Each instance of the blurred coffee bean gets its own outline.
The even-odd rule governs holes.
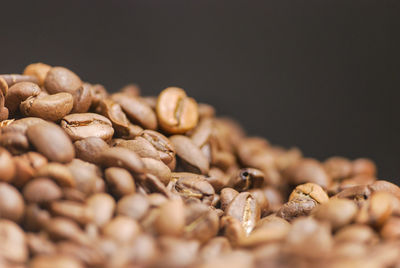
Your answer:
[[[339,180],[347,178],[352,175],[352,170],[353,166],[351,161],[345,158],[341,157],[331,157],[326,160],[323,164],[326,171],[330,177],[334,180]]]
[[[108,144],[102,139],[98,137],[88,137],[83,139],[75,141],[74,144],[76,155],[76,157],[88,162],[96,164],[100,163],[99,162],[99,158],[101,154],[105,149],[109,148]]]
[[[53,254],[55,255],[39,255],[33,258],[31,262],[30,263],[29,267],[34,268],[55,268],[53,267],[62,268],[84,268],[83,264],[76,259],[72,257],[65,255],[57,254]]]
[[[177,173],[179,177],[175,184],[175,188],[176,192],[180,194],[184,198],[191,198],[191,197],[200,199],[204,203],[210,205],[213,199],[215,192],[212,186],[202,177],[195,174],[181,173],[182,174]]]
[[[123,197],[123,196],[135,193],[136,188],[134,179],[128,171],[122,168],[114,167],[110,167],[112,168],[107,168],[105,171],[105,178],[108,186],[111,193],[118,197]]]
[[[144,163],[138,155],[134,152],[128,149],[122,148],[114,147],[112,148],[107,148],[100,154],[98,159],[102,166],[107,167],[120,167],[134,173],[142,173],[145,169]]]
[[[12,180],[13,179],[16,172],[16,166],[13,160],[12,156],[6,149],[2,148],[0,148],[0,181],[4,182],[8,182]]]
[[[26,262],[28,258],[28,250],[26,242],[26,237],[24,231],[15,223],[9,220],[5,219],[0,219],[0,257],[4,259],[13,263],[19,263],[21,264]]]
[[[264,181],[264,175],[262,171],[252,168],[246,168],[239,170],[237,175],[232,177],[229,183],[232,187],[239,191],[245,191],[249,190],[253,188],[259,188],[263,185]]]
[[[159,214],[155,222],[155,226],[159,234],[162,235],[178,236],[182,234],[184,230],[185,223],[184,206],[181,200],[171,200],[161,205]]]
[[[324,188],[328,186],[331,180],[331,179],[326,172],[321,164],[317,161],[313,159],[304,159],[285,171],[285,176],[290,183],[296,185],[308,182],[314,183],[319,185]]]
[[[94,222],[97,226],[101,227],[108,223],[111,219],[114,213],[114,212],[116,205],[115,201],[110,195],[103,193],[99,193],[91,196],[87,199],[87,205],[90,210],[92,210],[93,218]]]
[[[31,203],[43,203],[53,201],[62,198],[62,192],[59,186],[53,181],[49,179],[45,178],[37,178],[27,183],[23,189],[23,193],[25,200]]]
[[[0,182],[0,218],[8,219],[18,223],[21,219],[24,213],[25,205],[22,196],[18,190],[10,185],[6,183]]]
[[[140,220],[145,216],[149,209],[150,205],[150,200],[145,195],[135,193],[133,194],[126,195],[119,200],[117,204],[117,214],[125,216],[132,218],[136,220]]]
[[[260,218],[260,208],[256,200],[250,193],[246,192],[242,192],[236,196],[228,206],[225,211],[226,215],[234,217],[240,221],[247,235],[251,232],[257,223]]]
[[[354,160],[352,164],[352,175],[358,175],[362,174],[366,175],[375,176],[376,174],[376,170],[377,170],[375,165],[371,160],[363,158],[359,158],[359,159]]]
[[[23,72],[24,75],[29,75],[34,76],[37,78],[39,87],[44,85],[44,82],[48,72],[51,68],[52,67],[48,65],[43,63],[38,63],[28,64],[30,65],[26,66]]]
[[[317,207],[313,213],[314,217],[319,220],[326,221],[330,223],[333,229],[337,229],[348,224],[355,218],[357,211],[357,205],[353,201],[345,199],[330,199],[329,201]]]

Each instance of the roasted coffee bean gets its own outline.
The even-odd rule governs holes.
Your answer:
[[[294,189],[289,198],[289,201],[296,199],[308,198],[313,200],[317,203],[320,204],[328,202],[329,198],[327,194],[325,192],[319,185],[312,183],[304,183],[306,184],[299,185]]]
[[[171,200],[161,205],[160,209],[159,214],[155,222],[155,226],[158,233],[162,235],[180,236],[184,231],[185,221],[184,206],[181,200]]]
[[[139,234],[141,230],[139,225],[134,219],[127,217],[121,216],[117,216],[108,223],[103,227],[103,234],[107,237],[112,239],[120,243],[128,243],[133,241]]]
[[[76,153],[76,157],[88,162],[96,164],[100,163],[99,162],[99,158],[102,152],[108,148],[109,148],[108,144],[102,139],[97,137],[88,137],[83,139],[75,141],[74,145]]]
[[[163,90],[158,97],[156,109],[157,113],[157,117],[159,121],[161,128],[170,133],[177,134],[184,133],[194,128],[197,124],[199,115],[198,114],[198,109],[196,101],[193,99],[188,97],[183,89],[175,87],[170,87]]]
[[[363,158],[361,158],[353,161],[352,166],[352,175],[358,175],[362,174],[366,175],[375,176],[376,174],[376,167],[374,163],[371,160]]]
[[[26,237],[29,250],[33,255],[48,254],[46,255],[54,254],[56,251],[56,247],[54,243],[52,243],[44,233],[37,234],[33,233],[27,233]]]
[[[331,179],[326,172],[321,164],[317,161],[313,159],[304,159],[293,166],[286,171],[285,172],[285,176],[289,182],[295,185],[310,182],[317,184],[324,188],[328,186],[331,180]]]
[[[23,216],[24,212],[25,205],[22,196],[18,190],[12,186],[6,183],[0,182],[0,218],[8,219],[15,222],[19,222]]]
[[[43,203],[53,201],[62,198],[62,192],[60,188],[56,183],[49,179],[45,178],[37,178],[27,183],[23,189],[23,194],[26,201],[33,203]]]
[[[64,117],[61,122],[61,126],[68,135],[73,141],[79,140],[90,137],[97,137],[101,138],[106,141],[110,140],[114,133],[114,130],[111,123],[109,119],[105,117],[98,114],[92,113],[83,113],[77,114],[71,114]]]
[[[131,172],[139,174],[139,173],[143,173],[145,169],[144,164],[140,157],[134,152],[128,149],[123,148],[113,147],[114,148],[109,148],[105,150],[101,153],[99,157],[99,161],[103,167],[120,167],[125,169]]]
[[[119,200],[117,204],[117,213],[120,215],[126,216],[132,218],[136,220],[141,220],[145,215],[148,211],[150,204],[149,198],[145,197],[144,195],[138,194],[134,193],[136,194],[132,194],[126,195]]]
[[[240,221],[247,235],[251,232],[257,223],[260,218],[260,209],[258,204],[256,200],[250,193],[246,192],[242,192],[236,196],[228,206],[225,211],[226,215],[234,217]]]
[[[370,188],[372,192],[377,192],[381,191],[390,193],[392,194],[399,199],[400,199],[400,187],[399,187],[396,185],[387,181],[379,180],[374,182],[368,187]]]
[[[234,189],[226,187],[227,188],[222,189],[220,195],[221,210],[225,210],[232,201],[239,193],[239,192]]]
[[[16,166],[14,162],[11,154],[5,149],[0,147],[0,181],[5,182],[7,182],[11,181],[14,177],[16,173]]]
[[[223,254],[230,252],[232,249],[230,244],[227,238],[219,236],[212,239],[207,242],[202,248],[200,254],[201,258],[203,261],[212,260],[217,257]]]
[[[24,69],[23,74],[26,75],[34,76],[37,78],[39,87],[40,86],[43,86],[44,84],[45,79],[49,70],[51,69],[51,66],[48,65],[43,63],[32,63],[34,64],[30,64]]]
[[[93,218],[94,222],[97,226],[101,227],[108,223],[111,219],[114,213],[115,208],[116,206],[115,201],[110,195],[103,193],[99,193],[91,196],[87,199],[87,205],[90,210],[92,210]]]
[[[264,175],[262,171],[256,169],[250,168],[245,168],[238,171],[237,175],[233,176],[230,181],[229,185],[239,191],[246,191],[253,188],[259,188],[263,185],[264,181]]]
[[[176,173],[172,176],[179,176],[179,178],[176,182],[174,187],[177,193],[178,193],[184,198],[197,198],[201,200],[206,204],[211,205],[215,192],[212,186],[201,176],[195,174],[185,173]]]
[[[55,122],[61,120],[65,116],[72,110],[73,104],[73,99],[72,95],[68,93],[63,92],[55,94],[44,96],[36,96],[28,98],[20,104],[20,109],[21,113],[27,116],[39,117],[45,120],[51,121]]]
[[[197,173],[207,174],[209,170],[209,163],[206,157],[201,151],[189,138],[182,135],[175,135],[170,137],[170,140],[175,148],[177,154],[180,158],[187,166],[188,169],[192,170]]]
[[[106,117],[111,121],[114,128],[117,133],[121,136],[127,136],[129,133],[129,122],[125,114],[122,110],[120,105],[114,101],[110,99],[104,99],[99,102],[97,109],[99,113]]]
[[[158,152],[161,160],[167,165],[169,165],[174,161],[175,157],[175,149],[170,140],[162,134],[158,132],[150,130],[145,130],[138,135],[146,140],[151,143]]]
[[[266,215],[269,211],[269,202],[264,193],[261,189],[253,189],[249,191],[253,197],[257,200],[257,202],[259,205],[261,213],[262,216]]]
[[[334,237],[336,243],[349,242],[365,244],[372,244],[378,242],[379,239],[377,235],[372,228],[366,225],[354,224],[352,224],[344,227],[337,231]]]
[[[392,217],[388,219],[382,228],[380,232],[381,236],[385,239],[390,240],[392,240],[400,238],[400,218],[398,217]]]
[[[92,221],[94,217],[93,212],[92,210],[91,210],[81,203],[74,201],[70,201],[66,200],[68,201],[60,201],[52,202],[50,205],[50,209],[51,211],[55,216],[59,216],[71,219],[76,222],[80,223],[81,224],[86,224]]]
[[[123,196],[135,193],[136,188],[134,179],[128,171],[122,168],[115,167],[111,167],[106,169],[104,174],[109,189],[111,193],[118,197],[123,197]]]
[[[38,80],[35,76],[31,75],[10,74],[2,74],[1,76],[0,74],[0,78],[4,79],[4,80],[8,85],[9,88],[15,84],[17,83],[24,82],[30,82],[36,84],[38,84]]]
[[[147,172],[147,173],[155,175],[162,183],[166,185],[170,182],[171,178],[171,172],[169,168],[162,161],[153,159],[154,158],[143,158],[141,159]]]
[[[24,186],[28,182],[31,180],[37,171],[48,163],[47,159],[42,155],[36,152],[29,152],[19,156],[13,158],[16,165],[16,173],[12,182],[16,186],[20,188]]]
[[[63,67],[52,67],[47,73],[46,77],[44,81],[44,85],[46,89],[50,94],[54,94],[62,92],[67,92],[72,94],[76,91],[82,86],[82,82],[80,78],[73,72]]]
[[[341,157],[332,157],[328,159],[323,163],[323,164],[326,171],[330,177],[334,180],[339,180],[347,178],[351,176],[353,166],[351,161],[345,158]]]
[[[154,158],[152,159],[160,160],[159,152],[157,150],[150,142],[145,139],[141,137],[136,137],[136,138],[132,140],[116,139],[113,140],[113,144],[114,146],[126,148],[131,150],[138,154],[140,157],[145,158]]]
[[[35,177],[44,177],[49,178],[56,182],[56,183],[62,187],[76,187],[76,182],[73,175],[67,166],[63,165],[59,163],[48,163],[42,167],[35,173]]]
[[[15,223],[6,219],[0,219],[0,257],[12,263],[19,263],[21,264],[27,261],[28,257],[28,250],[26,242],[26,237],[24,231]]]
[[[8,91],[9,88],[7,83],[5,79],[1,77],[0,78],[0,90],[3,95],[4,98],[7,95]]]
[[[62,129],[58,126],[54,124],[48,123],[41,124],[36,124],[28,127],[27,132],[27,136],[29,140],[36,149],[39,152],[52,161],[64,163],[70,162],[74,158],[75,154],[74,148],[69,138]]]
[[[132,122],[141,125],[143,128],[155,130],[157,127],[157,118],[155,113],[151,107],[144,101],[138,97],[131,96],[126,94],[120,94],[113,94],[112,98],[120,105],[127,116]]]
[[[11,114],[13,114],[18,111],[19,108],[21,103],[30,97],[34,97],[38,96],[41,92],[41,91],[40,87],[36,84],[29,82],[20,82],[10,87],[6,96],[5,102],[5,106],[6,106]]]
[[[5,98],[1,90],[0,92],[0,121],[2,121],[7,120],[9,116],[9,112],[8,108],[4,106],[5,104]]]
[[[90,163],[83,161],[79,159],[75,159],[70,162],[67,166],[70,172],[74,179],[77,189],[83,193],[88,195],[97,192],[96,185],[97,181],[104,181],[101,177],[101,173],[100,169],[96,166]]]
[[[33,268],[52,268],[56,267],[61,268],[82,268],[84,267],[82,263],[76,259],[70,256],[66,255],[59,254],[56,254],[52,255],[39,255],[34,257],[30,263],[30,267]]]
[[[101,100],[107,98],[108,96],[107,90],[105,89],[103,85],[97,84],[92,85],[87,83],[86,83],[90,88],[92,99],[92,101],[91,108],[94,109],[98,106]]]
[[[330,199],[329,201],[316,208],[313,213],[315,218],[320,220],[329,222],[331,224],[332,228],[337,229],[348,224],[355,218],[357,211],[357,205],[353,201],[345,199]]]

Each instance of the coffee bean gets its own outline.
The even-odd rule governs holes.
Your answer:
[[[60,120],[72,110],[73,104],[73,99],[72,95],[68,93],[63,92],[55,94],[44,96],[36,96],[27,98],[25,101],[21,102],[20,107],[21,113],[27,116],[39,117],[45,120],[52,121],[56,122]]]
[[[63,163],[70,162],[74,158],[75,154],[74,148],[71,141],[62,129],[58,126],[54,124],[48,123],[43,124],[38,124],[28,127],[27,132],[27,136],[29,140],[37,150],[45,156],[51,161],[59,162]]]
[[[389,240],[398,239],[400,236],[400,218],[398,217],[392,217],[390,218],[389,218],[382,228],[380,232],[381,236],[385,239]]]
[[[69,200],[65,201],[60,201],[52,202],[50,205],[50,209],[52,213],[56,216],[60,216],[63,217],[68,218],[83,225],[88,223],[92,221],[94,217],[93,212],[93,211],[88,208],[84,205],[78,202],[72,201],[67,201]]]
[[[160,212],[156,220],[155,225],[158,233],[162,235],[166,235],[177,236],[182,234],[184,230],[185,222],[184,207],[182,201],[178,200],[172,200],[163,204],[160,208]]]
[[[62,194],[61,190],[56,183],[49,179],[45,178],[37,178],[27,183],[23,189],[23,193],[24,197],[28,202],[37,203],[43,203],[53,201],[61,198]]]
[[[129,122],[125,114],[122,110],[121,106],[117,103],[110,99],[104,99],[99,102],[99,104],[97,108],[98,112],[108,118],[111,121],[114,128],[117,133],[121,136],[127,136],[129,133]]]
[[[188,138],[184,136],[180,135],[175,135],[170,137],[170,140],[175,148],[177,154],[194,172],[203,174],[207,174],[209,170],[209,163],[207,159],[197,146]]]
[[[177,174],[179,177],[175,184],[175,188],[176,192],[180,194],[184,198],[197,198],[201,200],[205,204],[210,205],[213,199],[215,192],[212,186],[202,177],[196,174],[192,174],[188,173],[179,174],[175,173],[175,177]]]
[[[86,83],[90,88],[92,99],[92,101],[91,108],[95,109],[99,104],[101,100],[107,98],[108,96],[107,90],[105,89],[103,85],[97,84],[93,85]]]
[[[289,201],[296,199],[300,199],[304,197],[309,198],[313,200],[317,203],[320,204],[328,202],[329,198],[327,194],[325,192],[318,184],[310,183],[304,183],[306,184],[298,185],[295,189],[291,194],[289,198]]]
[[[88,137],[83,139],[75,141],[74,145],[76,153],[77,158],[79,158],[85,161],[97,164],[99,163],[99,158],[101,153],[108,148],[109,148],[108,144],[102,139],[97,137]]]
[[[371,160],[363,158],[361,158],[353,161],[352,166],[352,172],[353,176],[356,175],[363,174],[373,176],[377,175],[376,174],[376,167],[374,163]]]
[[[140,226],[136,221],[131,218],[126,217],[122,216],[117,216],[108,223],[103,227],[103,234],[107,237],[112,239],[120,243],[126,243],[131,242],[139,235],[140,231]]]
[[[0,184],[0,218],[8,219],[15,222],[19,222],[24,214],[24,209],[25,205],[22,196],[17,189],[12,186],[2,182]]]
[[[120,197],[134,193],[136,189],[134,180],[130,173],[126,170],[122,168],[115,167],[111,167],[106,169],[104,175],[105,173],[105,178],[108,185],[109,189],[115,196]]]
[[[205,261],[214,259],[222,254],[228,253],[232,250],[229,242],[227,238],[223,237],[215,237],[207,242],[202,248],[200,253],[201,259]]]
[[[8,93],[8,88],[9,90],[8,84],[4,78],[0,77],[0,90],[3,95],[4,98]]]
[[[34,76],[36,77],[38,81],[38,85],[43,86],[44,84],[45,79],[47,75],[47,74],[51,68],[52,67],[48,65],[43,63],[32,63],[34,64],[29,64],[24,70],[23,74],[26,75]]]
[[[48,239],[44,233],[39,234],[31,233],[27,233],[26,237],[29,250],[34,255],[38,255],[43,254],[48,255],[55,254],[56,250],[56,246]]]
[[[136,220],[141,220],[145,215],[147,213],[150,206],[150,201],[144,195],[138,194],[134,193],[136,194],[132,194],[126,195],[119,200],[117,204],[117,213],[120,215],[126,216],[132,218]]]
[[[35,174],[35,177],[46,177],[51,179],[56,182],[56,183],[62,187],[76,187],[76,182],[71,172],[68,168],[68,167],[59,163],[49,163],[39,169]]]
[[[0,257],[11,262],[18,263],[24,263],[28,258],[28,249],[26,243],[26,239],[24,231],[15,223],[6,219],[0,219]]]
[[[256,169],[250,168],[245,168],[238,171],[237,175],[233,176],[230,181],[229,185],[239,191],[246,191],[253,188],[259,188],[263,185],[264,181],[264,175],[262,171]]]
[[[110,120],[103,116],[93,113],[81,113],[79,114],[71,114],[64,117],[61,122],[61,126],[68,135],[73,141],[79,140],[90,137],[97,137],[101,138],[106,141],[110,140],[114,133]]]
[[[320,220],[329,222],[333,229],[337,229],[350,223],[355,217],[357,212],[357,208],[356,204],[352,201],[345,199],[330,199],[329,201],[316,208],[313,213],[315,218]]]
[[[53,255],[39,255],[33,258],[33,259],[30,263],[30,267],[33,268],[51,268],[55,267],[62,268],[84,268],[83,264],[76,259],[66,255],[57,254]]]
[[[112,98],[121,106],[123,110],[131,121],[138,124],[147,129],[155,130],[157,127],[157,119],[156,115],[149,105],[144,101],[138,97],[135,97],[120,93],[118,94],[113,94]]]
[[[9,74],[2,74],[1,76],[0,74],[0,78],[4,79],[8,85],[9,88],[15,84],[17,83],[24,82],[29,82],[33,83],[38,84],[38,80],[35,76],[31,75],[10,74]]]
[[[151,143],[158,152],[161,160],[167,165],[174,161],[175,157],[175,149],[173,145],[169,139],[162,134],[158,132],[150,130],[145,130],[138,135],[146,140]]]
[[[82,86],[82,82],[80,78],[73,72],[63,67],[52,67],[48,72],[44,81],[44,85],[46,89],[50,94],[54,94],[62,92],[66,92],[72,94]]]
[[[222,189],[220,195],[220,197],[221,209],[225,210],[232,201],[239,193],[239,192],[234,189],[226,187],[227,188]]]
[[[352,224],[344,227],[337,231],[334,237],[336,243],[349,242],[367,244],[372,244],[378,242],[379,239],[377,235],[372,228],[366,225],[354,224]]]
[[[73,97],[73,107],[71,111],[71,113],[86,113],[89,109],[91,105],[92,102],[91,87],[88,83],[83,83],[81,87],[80,87],[75,91],[74,91],[72,95]]]
[[[47,159],[42,155],[38,153],[34,152],[29,152],[19,156],[13,158],[16,165],[16,169],[17,171],[14,177],[13,182],[14,185],[20,188],[24,186],[24,185],[31,180],[37,171],[48,163]]]
[[[325,169],[328,174],[332,179],[337,180],[345,179],[351,176],[353,167],[351,161],[345,158],[341,157],[332,157],[328,159],[323,163]]]
[[[87,205],[90,210],[92,210],[94,223],[98,226],[101,227],[108,223],[111,219],[114,213],[115,207],[116,205],[114,200],[110,195],[103,193],[99,193],[91,196],[87,199]]]
[[[295,185],[310,182],[317,184],[324,188],[326,188],[329,184],[331,179],[326,172],[321,164],[317,161],[313,159],[304,159],[286,171],[286,177],[289,182]]]
[[[100,163],[105,167],[120,167],[134,173],[142,173],[145,169],[143,162],[139,156],[131,150],[123,148],[113,147],[114,148],[109,148],[105,150],[100,154],[99,159]]]
[[[91,194],[96,192],[96,184],[98,180],[102,180],[101,176],[102,176],[100,169],[96,166],[90,163],[83,161],[79,159],[75,159],[70,162],[67,166],[70,172],[73,177],[76,184],[76,188],[83,193],[87,195]]]
[[[10,87],[6,96],[5,103],[5,105],[8,109],[11,114],[13,114],[17,112],[19,108],[21,103],[30,97],[34,97],[38,96],[41,92],[41,90],[39,86],[38,85],[31,82],[20,82]]]
[[[4,182],[8,182],[12,180],[13,179],[16,172],[16,166],[12,158],[12,156],[6,149],[2,148],[0,148],[0,181]]]
[[[126,148],[133,151],[143,158],[152,158],[158,160],[160,160],[159,152],[157,150],[150,142],[145,139],[141,137],[137,137],[133,140],[115,139],[114,138],[112,142],[114,146]]]
[[[197,125],[198,119],[198,110],[196,101],[193,99],[188,97],[183,89],[174,87],[170,87],[162,91],[158,97],[156,109],[157,113],[157,117],[161,127],[162,128],[169,133],[178,134],[184,133],[192,129]]]
[[[171,172],[169,168],[162,161],[151,158],[145,158],[145,157],[141,159],[148,174],[149,173],[155,175],[162,183],[166,185],[170,182],[171,178]]]

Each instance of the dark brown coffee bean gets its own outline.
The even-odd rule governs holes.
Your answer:
[[[131,121],[140,125],[144,128],[153,130],[157,128],[157,118],[155,113],[149,105],[144,101],[138,97],[131,96],[121,93],[117,94],[113,94],[112,99],[118,103]]]
[[[11,154],[5,149],[0,147],[0,181],[5,182],[7,182],[11,181],[14,177],[16,173],[16,166],[14,162]]]
[[[290,201],[286,203],[278,210],[276,214],[277,216],[289,221],[301,216],[308,216],[317,205],[317,204],[314,199],[306,198],[298,198]]]
[[[333,229],[337,229],[344,226],[348,224],[355,218],[357,211],[357,205],[353,201],[345,199],[338,199],[334,198],[323,204],[317,207],[313,213],[314,217],[319,220],[326,221],[330,223]]]
[[[48,123],[43,124],[38,124],[30,126],[27,130],[27,136],[29,140],[33,145],[36,149],[39,152],[45,156],[51,161],[65,163],[69,162],[74,158],[75,154],[74,148],[70,139],[60,127],[54,124]]]
[[[334,198],[345,198],[353,200],[360,206],[368,199],[371,194],[371,189],[366,185],[360,185],[358,186],[350,187],[343,190],[334,196]]]
[[[36,84],[29,82],[21,82],[16,84],[9,88],[5,101],[5,105],[8,109],[11,114],[13,114],[18,111],[19,108],[21,103],[30,97],[34,97],[38,96],[41,92],[41,91],[40,87]]]
[[[109,148],[108,144],[102,139],[97,137],[88,137],[83,139],[75,141],[74,145],[76,153],[76,157],[88,162],[95,163],[93,164],[98,164],[99,162],[99,157],[102,152],[108,148]]]
[[[117,204],[117,213],[120,215],[126,216],[132,218],[136,220],[141,220],[146,214],[147,213],[150,206],[149,200],[148,200],[144,195],[132,193],[134,194],[126,195],[119,200]]]
[[[12,186],[2,182],[0,182],[0,218],[8,219],[15,222],[19,222],[24,214],[24,209],[25,205],[22,196],[17,189]]]
[[[158,132],[150,130],[145,130],[138,135],[146,140],[151,143],[158,152],[161,160],[167,165],[174,161],[175,157],[175,149],[173,145],[169,139],[162,134]]]
[[[23,74],[26,75],[34,76],[36,77],[38,81],[38,85],[42,86],[44,85],[44,81],[46,77],[48,72],[51,68],[52,67],[48,65],[43,63],[38,62],[40,63],[32,63],[25,67]]]
[[[254,188],[261,188],[264,183],[264,176],[263,172],[257,169],[251,168],[244,168],[240,170],[239,170],[237,174],[230,179],[229,185],[239,191],[245,191]]]
[[[68,167],[59,163],[49,163],[39,169],[35,174],[35,177],[46,177],[51,179],[57,183],[59,185],[63,187],[76,187],[76,182],[71,172]]]
[[[68,93],[64,92],[45,96],[36,96],[28,98],[20,104],[20,112],[26,116],[30,116],[42,118],[42,119],[55,122],[60,120],[66,115],[70,112],[73,106],[73,99],[72,95]]]
[[[94,109],[98,106],[101,100],[107,98],[108,96],[108,95],[107,91],[103,85],[97,84],[94,85],[88,84],[90,87],[91,94],[92,98],[92,101],[91,108]]]
[[[256,200],[250,193],[246,192],[242,192],[236,196],[228,206],[225,211],[226,215],[231,216],[239,220],[241,224],[247,235],[251,232],[257,223],[260,218],[260,209],[258,204]]]
[[[116,204],[114,199],[109,195],[104,193],[100,193],[90,196],[87,200],[87,204],[88,208],[92,211],[94,223],[98,226],[101,227],[108,223],[111,219],[114,213],[115,208]]]
[[[161,128],[166,131],[173,134],[179,134],[184,133],[194,128],[197,124],[199,115],[198,114],[198,109],[196,101],[193,99],[188,97],[183,89],[174,87],[170,87],[163,90],[158,97],[156,109],[157,113],[157,117],[160,124]]]
[[[0,74],[0,78],[3,78],[6,82],[7,83],[9,88],[15,84],[17,83],[24,82],[30,82],[36,84],[38,84],[38,80],[35,76],[29,75],[11,74],[2,74],[1,76]]]
[[[120,136],[127,136],[129,133],[129,122],[125,114],[122,110],[120,105],[114,101],[110,99],[104,99],[99,102],[97,109],[98,112],[106,117],[111,121],[114,128],[116,132]]]
[[[26,201],[33,203],[41,203],[53,201],[62,198],[62,192],[58,185],[51,180],[46,178],[37,178],[27,183],[23,189],[23,194]]]
[[[99,156],[99,160],[102,166],[107,167],[120,167],[134,173],[143,173],[145,169],[143,162],[139,156],[131,150],[123,148],[113,147],[114,148],[109,148],[103,151]]]
[[[178,156],[194,171],[203,174],[207,174],[209,170],[209,164],[208,160],[198,147],[192,142],[190,138],[180,135],[175,135],[170,137],[170,141],[171,141],[175,149]]]
[[[30,263],[29,267],[34,268],[52,268],[56,267],[61,268],[84,268],[83,264],[76,259],[70,256],[60,254],[57,254],[53,255],[39,255],[34,257]]]
[[[184,230],[185,222],[184,206],[181,200],[171,200],[161,205],[159,214],[156,220],[155,225],[158,233],[162,235],[178,236],[182,234]]]
[[[9,131],[7,132],[2,132],[4,133],[0,135],[0,145],[8,150],[11,154],[16,155],[21,154],[25,152],[29,149],[29,142],[25,134],[19,131]],[[7,128],[6,126],[5,129]]]
[[[9,111],[7,107],[3,106],[5,105],[5,98],[1,90],[0,92],[0,121],[2,121],[7,120],[9,115]]]
[[[112,193],[118,198],[134,193],[136,189],[135,182],[133,178],[130,173],[126,170],[122,168],[115,167],[111,167],[106,169],[104,175],[105,173],[105,178],[109,189],[111,193]]]
[[[111,123],[109,119],[105,117],[98,114],[92,113],[81,113],[77,114],[71,114],[64,117],[61,122],[61,126],[68,135],[73,141],[80,140],[89,137],[97,137],[101,138],[106,141],[110,140],[114,133],[114,130]]]
[[[50,94],[54,94],[62,92],[67,92],[72,94],[82,86],[82,82],[80,78],[73,72],[63,67],[52,67],[48,72],[45,79],[44,84],[45,88]]]
[[[91,85],[87,84],[88,83],[83,83],[81,87],[80,87],[72,94],[73,98],[73,107],[71,111],[71,113],[86,113],[89,109],[91,105],[92,101],[91,89]]]
[[[0,219],[0,257],[12,263],[23,263],[27,261],[28,257],[28,251],[25,234],[23,230],[15,223],[11,221],[4,219]]]
[[[169,168],[162,161],[153,159],[154,158],[141,158],[142,161],[146,170],[146,172],[154,175],[165,185],[166,185],[170,182],[171,178],[171,172]]]
[[[26,206],[25,213],[24,222],[23,226],[25,230],[30,231],[36,232],[39,231],[44,228],[47,223],[51,218],[51,217],[50,213],[46,210],[41,208],[38,204],[27,204]]]
[[[184,173],[174,173],[173,177],[178,176],[180,177],[176,182],[174,187],[175,191],[181,195],[184,199],[191,198],[197,198],[201,200],[205,204],[211,205],[215,192],[212,186],[205,179],[205,178],[196,174]]]

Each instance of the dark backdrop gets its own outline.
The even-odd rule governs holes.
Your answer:
[[[237,118],[245,127],[249,134],[267,137],[274,144],[300,147],[305,155],[322,159],[332,155],[342,155],[352,158],[364,156],[377,160],[380,178],[400,181],[399,125],[400,69],[400,1],[371,0],[252,1],[165,0],[153,1],[13,1],[1,2],[0,29],[0,73],[21,72],[28,63],[39,61],[69,67],[87,81],[103,83],[109,90],[115,90],[129,82],[136,82],[142,87],[144,95],[154,95],[167,86],[179,85],[199,101],[215,105],[219,113]]]

